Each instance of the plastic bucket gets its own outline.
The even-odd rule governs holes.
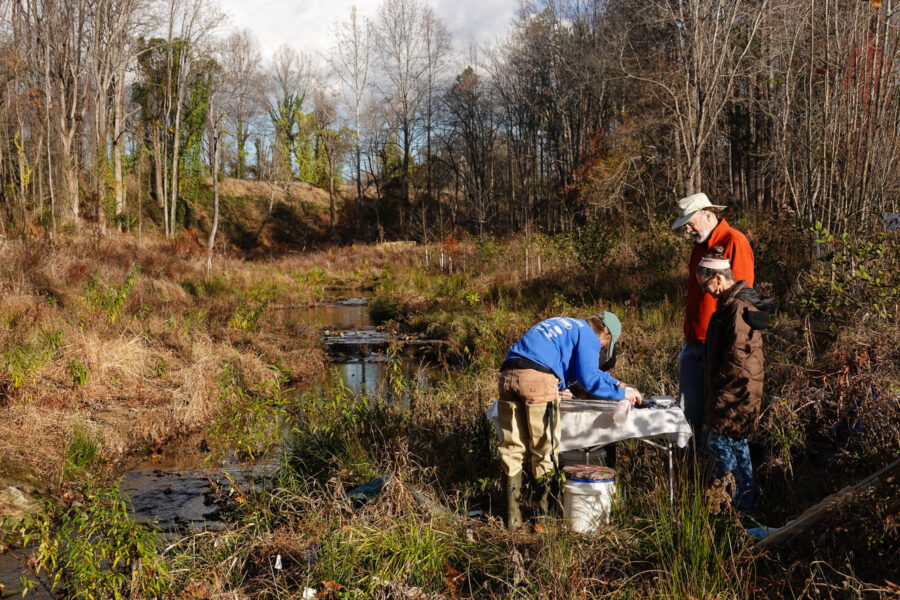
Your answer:
[[[570,528],[578,533],[587,534],[596,532],[602,523],[608,523],[612,504],[616,489],[615,474],[611,478],[600,480],[590,480],[574,478],[567,479],[564,490],[564,513]]]

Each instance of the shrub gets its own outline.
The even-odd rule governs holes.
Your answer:
[[[384,296],[377,296],[369,303],[369,311],[371,319],[376,325],[380,325],[392,320],[396,319],[399,314],[398,308],[393,300]]]
[[[22,525],[25,545],[32,544],[38,549],[35,555],[38,573],[44,569],[53,590],[59,590],[65,597],[78,599],[138,597],[142,598],[163,597],[167,589],[169,577],[167,568],[159,553],[157,533],[152,528],[133,522],[126,501],[121,498],[117,487],[95,487],[89,485],[84,489],[82,501],[66,508],[45,501],[37,514],[26,518]],[[27,587],[34,588],[38,582],[28,580]]]
[[[833,235],[818,222],[812,230],[821,251],[817,265],[803,279],[804,292],[800,295],[800,304],[815,317],[826,317],[833,323],[839,323],[864,313],[889,322],[896,314],[900,296],[900,240],[881,234],[868,239],[852,237],[846,233],[838,237]]]
[[[109,323],[113,323],[119,316],[125,304],[129,292],[134,284],[140,269],[139,265],[135,265],[129,272],[122,284],[116,285],[101,281],[94,275],[89,276],[82,287],[82,293],[89,307],[93,312],[102,314]]]

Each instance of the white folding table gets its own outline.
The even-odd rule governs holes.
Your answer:
[[[680,407],[639,409],[632,407],[625,422],[620,424],[613,421],[613,411],[617,402],[600,400],[572,400],[560,402],[561,438],[559,442],[560,451],[581,450],[588,452],[614,442],[629,439],[636,439],[667,452],[670,501],[674,503],[673,470],[673,446],[684,448],[690,442],[692,431]],[[496,400],[488,408],[487,415],[493,422],[499,441],[502,441],[502,433],[499,426]]]

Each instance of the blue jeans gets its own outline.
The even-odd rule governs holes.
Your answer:
[[[735,480],[735,488],[733,492],[733,503],[738,510],[745,512],[751,510],[755,499],[755,490],[752,467],[748,444],[746,439],[737,439],[711,432],[708,437],[707,446],[715,457],[716,461],[717,477],[721,478],[727,473],[732,473]]]
[[[700,342],[685,342],[679,358],[679,375],[680,403],[686,418],[693,431],[693,439],[695,447],[703,442],[701,437],[703,428],[705,411],[705,345]]]

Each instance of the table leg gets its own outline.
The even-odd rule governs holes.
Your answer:
[[[670,505],[674,506],[674,499],[673,476],[673,454],[672,443],[668,441],[667,445],[668,461],[668,470],[670,497]]]

